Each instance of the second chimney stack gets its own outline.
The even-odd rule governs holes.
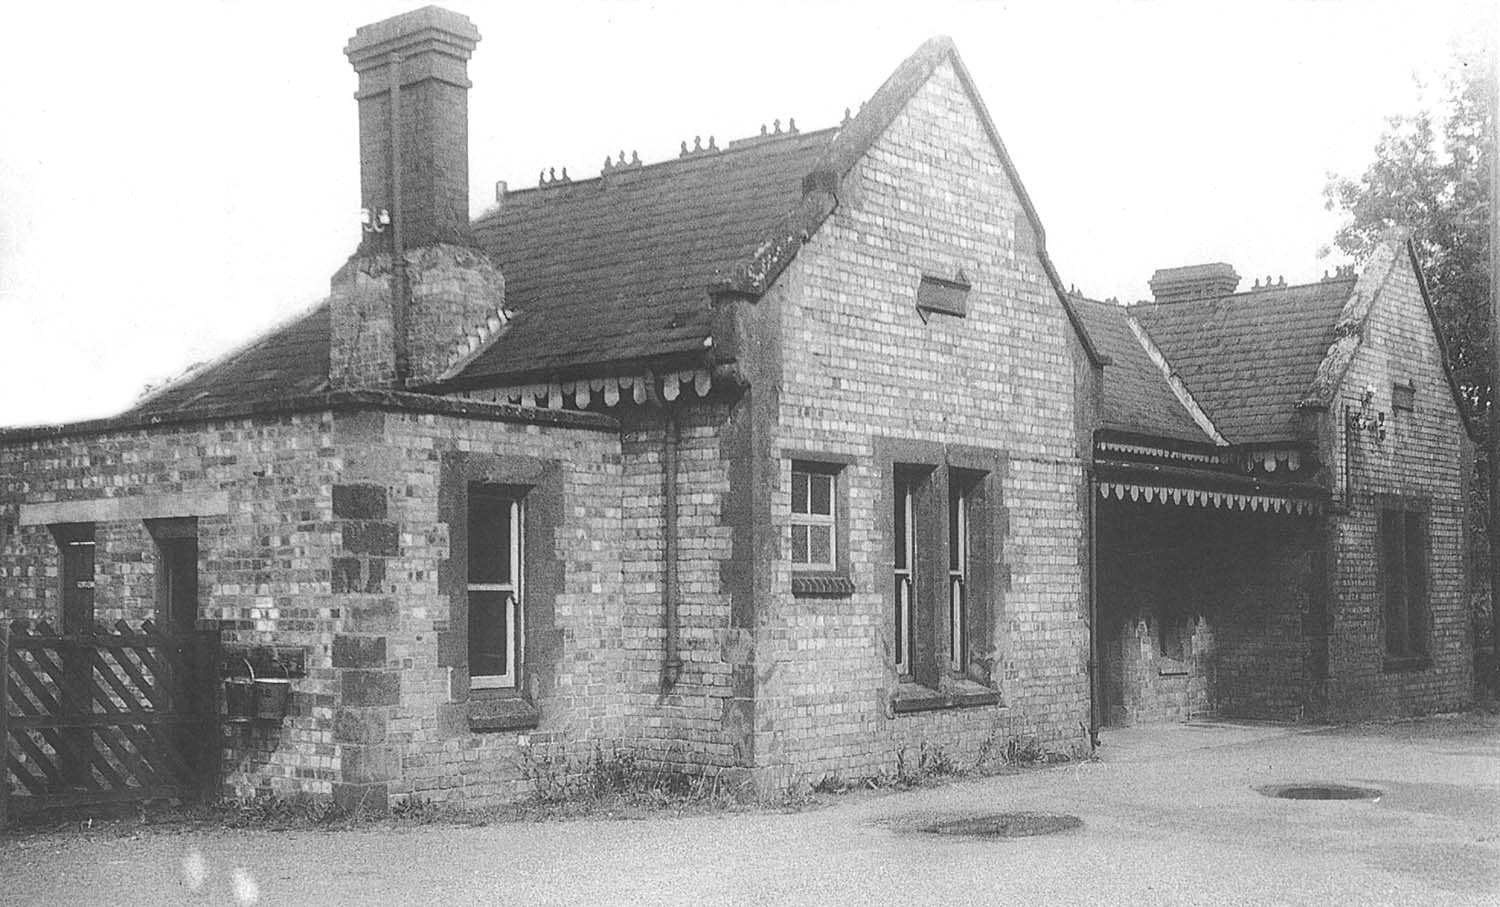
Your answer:
[[[1230,295],[1236,291],[1241,278],[1229,263],[1217,262],[1156,270],[1149,283],[1156,303],[1187,301],[1205,298],[1215,298]]]

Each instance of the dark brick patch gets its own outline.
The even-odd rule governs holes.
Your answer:
[[[345,551],[354,554],[364,554],[378,556],[396,556],[399,552],[399,529],[396,523],[380,521],[352,521],[345,524],[342,529],[343,545]]]
[[[346,670],[342,677],[342,701],[347,707],[397,705],[400,699],[400,672],[373,670]]]
[[[363,584],[363,592],[370,594],[377,594],[383,591],[386,573],[384,560],[379,558],[370,558],[366,563],[366,569],[365,580]]]
[[[333,490],[333,510],[335,518],[363,520],[384,520],[387,515],[387,493],[385,487],[366,484],[353,484],[351,485],[334,485]]]
[[[357,558],[346,558],[333,558],[332,579],[332,592],[336,594],[356,593],[363,591],[362,572],[361,561]]]
[[[340,709],[335,712],[333,730],[335,742],[341,743],[367,745],[385,743],[387,735],[387,718],[383,712],[367,709]]]
[[[354,631],[376,633],[397,631],[399,622],[399,610],[394,600],[389,598],[381,598],[372,600],[360,601],[358,605],[351,606],[347,610],[348,627]]]
[[[458,667],[467,664],[466,635],[455,631],[440,631],[436,633],[438,646],[437,662],[440,667]]]
[[[335,635],[332,647],[332,666],[336,668],[379,668],[385,666],[387,651],[387,639],[383,636],[373,637],[365,636]]]

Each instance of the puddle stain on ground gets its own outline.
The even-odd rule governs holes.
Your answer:
[[[929,814],[911,815],[877,823],[898,832],[944,837],[976,839],[1007,839],[1037,837],[1075,831],[1083,827],[1083,821],[1077,816],[1042,812],[1023,811],[985,814]]]
[[[1381,789],[1336,783],[1314,782],[1260,786],[1255,789],[1266,797],[1291,800],[1362,800],[1379,801],[1384,793]]]

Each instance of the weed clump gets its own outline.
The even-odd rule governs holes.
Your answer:
[[[579,755],[555,751],[525,753],[521,769],[530,792],[521,805],[544,815],[612,813],[622,811],[695,810],[711,811],[738,808],[758,803],[752,784],[706,768],[684,768],[681,764],[664,760],[643,759],[636,751],[624,747],[596,745],[590,753]]]

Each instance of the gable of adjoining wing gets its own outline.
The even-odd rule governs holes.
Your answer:
[[[1397,384],[1407,388],[1419,410],[1437,408],[1457,422],[1472,439],[1473,431],[1461,400],[1462,392],[1454,379],[1440,328],[1411,242],[1392,239],[1381,243],[1372,253],[1335,323],[1333,338],[1301,402],[1305,406],[1334,408],[1340,400],[1361,402],[1371,389],[1375,393],[1368,405],[1391,413]]]
[[[1393,239],[1380,243],[1372,253],[1335,323],[1332,340],[1301,402],[1303,406],[1333,407],[1340,398],[1361,399],[1371,386],[1377,395],[1371,404],[1389,409],[1394,383],[1424,384],[1417,392],[1431,404],[1450,410],[1472,439],[1473,434],[1436,317],[1412,242]],[[1391,381],[1372,382],[1372,374]]]

